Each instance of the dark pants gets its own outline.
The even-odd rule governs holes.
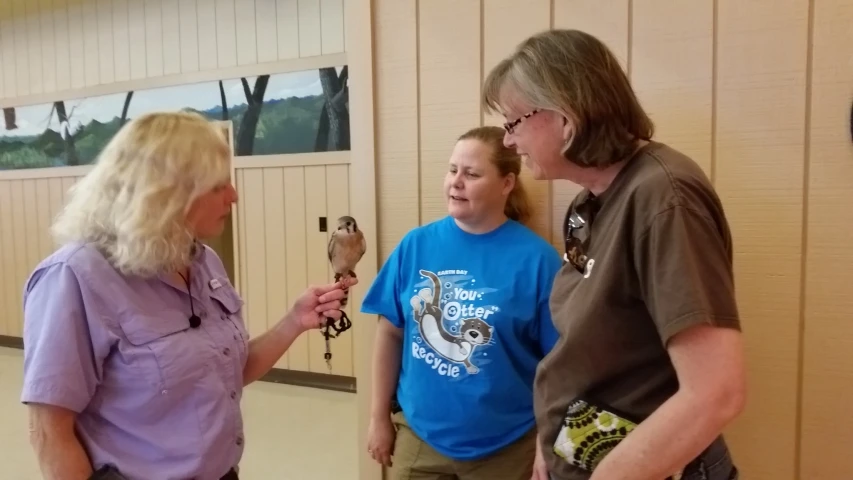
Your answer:
[[[239,480],[238,474],[236,472],[233,468],[220,479],[221,480]]]

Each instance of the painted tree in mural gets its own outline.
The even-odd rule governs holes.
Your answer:
[[[5,127],[7,131],[14,130],[18,128],[16,122],[16,112],[14,107],[7,107],[3,109],[5,123]]]
[[[129,91],[126,96],[121,115],[119,123],[119,128],[124,125],[127,119],[128,112],[131,100],[135,91]]]
[[[247,101],[247,110],[243,116],[239,129],[236,145],[236,156],[243,156],[252,155],[255,137],[260,116],[263,105],[264,95],[269,81],[270,75],[260,75],[255,82],[254,89],[250,90],[248,82],[245,78],[240,78]]]
[[[321,110],[315,147],[315,151],[333,151],[350,149],[350,134],[348,114],[348,66],[344,66],[339,76],[334,67],[319,68],[319,74],[323,91],[324,103]]]
[[[76,151],[75,144],[75,136],[84,130],[79,128],[76,132],[71,132],[71,125],[69,121],[69,117],[66,111],[64,101],[55,101],[52,109],[56,112],[60,127],[60,134],[64,144],[64,148],[66,155],[66,166],[76,166],[81,164]]]
[[[220,80],[218,82],[220,92],[220,96],[222,105],[222,114],[221,121],[228,121],[228,108],[226,95],[223,82],[224,81]]]

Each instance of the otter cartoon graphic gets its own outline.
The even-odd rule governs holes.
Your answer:
[[[433,285],[432,291],[428,288],[424,288],[411,298],[411,305],[414,311],[414,317],[419,327],[419,332],[424,341],[439,355],[449,361],[464,364],[468,373],[473,374],[479,372],[479,368],[469,361],[475,347],[488,344],[491,340],[494,328],[478,317],[462,319],[459,335],[446,331],[442,321],[443,315],[440,305],[441,301],[441,283],[438,277],[432,271],[420,270],[420,274],[429,278]]]

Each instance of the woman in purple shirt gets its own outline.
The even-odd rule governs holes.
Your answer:
[[[338,318],[341,298],[356,281],[309,288],[268,332],[250,341],[242,318],[241,301],[216,253],[196,240],[218,236],[237,195],[230,181],[230,150],[224,138],[211,123],[198,115],[178,112],[148,114],[126,124],[103,150],[94,169],[75,186],[67,205],[51,229],[61,247],[38,265],[26,283],[24,298],[24,385],[21,399],[29,408],[32,443],[45,479],[87,480],[104,467],[112,464],[128,480],[202,479],[234,479],[245,444],[240,404],[243,387],[265,375],[300,334],[323,324],[326,316]]]

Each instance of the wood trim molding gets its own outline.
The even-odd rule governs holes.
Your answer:
[[[351,164],[351,151],[333,151],[331,152],[315,152],[292,154],[280,154],[233,157],[233,165],[235,170],[253,168],[313,166]],[[85,175],[92,169],[92,165],[23,169],[0,171],[0,181],[7,180],[22,180],[52,178],[77,177]]]
[[[350,393],[357,393],[357,382],[355,378],[351,377],[283,369],[275,368],[259,379],[259,381],[297,386]],[[0,335],[0,347],[3,347],[23,350],[24,346],[22,338],[12,336]]]
[[[284,167],[316,166],[327,165],[351,164],[351,156],[350,151],[333,151],[329,152],[323,152],[292,154],[259,155],[234,157],[233,161],[235,170],[255,168]]]
[[[271,62],[185,73],[125,81],[47,93],[0,99],[0,107],[22,107],[50,103],[60,100],[68,100],[78,98],[84,98],[165,87],[222,80],[226,79],[312,70],[326,67],[347,65],[347,53],[337,53]]]
[[[349,64],[351,149],[350,187],[350,208],[368,242],[368,249],[356,269],[360,284],[350,290],[350,305],[361,305],[364,294],[375,278],[379,267],[376,180],[375,93],[373,46],[373,0],[344,0],[345,41]],[[372,378],[372,353],[374,349],[374,339],[378,317],[354,311],[352,315],[353,331],[353,374],[358,380],[360,387],[357,392],[358,464],[356,478],[360,480],[378,480],[384,477],[382,466],[372,459],[368,453],[365,434],[370,423]]]

